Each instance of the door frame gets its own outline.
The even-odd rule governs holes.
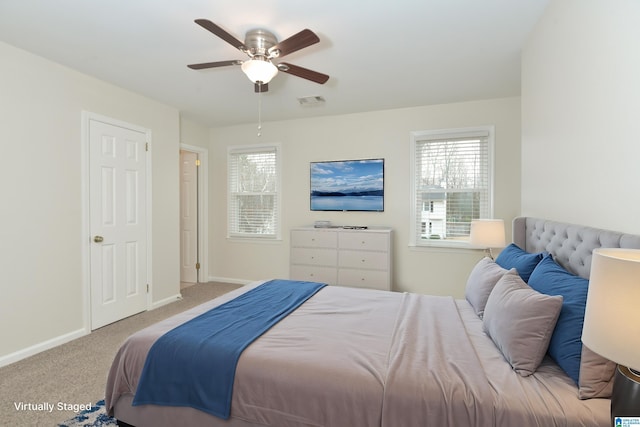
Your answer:
[[[209,254],[208,233],[208,209],[209,205],[208,200],[208,149],[202,147],[180,143],[180,150],[197,153],[200,161],[200,165],[197,169],[198,189],[197,188],[198,208],[198,223],[197,227],[198,243],[198,260],[200,263],[200,269],[197,276],[199,282],[209,282],[209,277],[208,258]]]
[[[150,129],[87,111],[81,111],[81,215],[82,219],[81,226],[82,270],[82,285],[83,319],[84,329],[87,334],[91,332],[91,270],[90,265],[91,259],[90,255],[91,241],[90,194],[90,121],[93,120],[143,133],[144,133],[148,149],[145,151],[146,159],[146,236],[147,254],[146,258],[147,282],[149,288],[146,299],[146,310],[150,310],[153,290],[152,283],[152,199],[152,158],[151,153],[152,141]]]

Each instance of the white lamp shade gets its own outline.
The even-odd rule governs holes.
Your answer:
[[[593,251],[589,285],[582,337],[583,343],[593,351],[614,362],[636,370],[640,370],[640,319],[638,313],[640,298],[640,250],[612,248],[601,248]]]
[[[499,248],[505,246],[505,232],[504,221],[501,219],[479,219],[477,220],[472,220],[471,225],[469,242],[473,246],[484,248]]]
[[[241,69],[253,83],[261,82],[266,85],[278,72],[278,69],[272,62],[255,58],[246,61],[242,63]]]

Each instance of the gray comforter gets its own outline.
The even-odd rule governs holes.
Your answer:
[[[337,287],[327,287],[248,347],[241,356],[237,367],[230,420],[225,421],[191,408],[130,405],[148,349],[160,335],[191,318],[245,291],[248,286],[159,323],[130,337],[118,351],[109,375],[106,398],[108,411],[124,421],[140,427],[148,425],[277,426],[379,426],[388,427],[413,426],[608,426],[609,401],[598,399],[579,401],[575,384],[550,360],[546,360],[535,375],[525,378],[515,374],[482,329],[482,322],[465,301],[451,298]]]

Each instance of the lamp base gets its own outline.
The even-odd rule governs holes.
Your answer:
[[[485,250],[486,256],[487,256],[492,260],[494,260],[493,254],[492,253],[491,248],[485,248]]]
[[[614,427],[622,423],[616,423],[617,418],[631,417],[640,419],[640,373],[627,367],[618,365],[615,376],[611,401],[611,410],[612,424]]]

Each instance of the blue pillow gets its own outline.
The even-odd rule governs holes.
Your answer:
[[[531,274],[528,284],[538,292],[554,296],[559,295],[563,296],[562,308],[549,344],[548,353],[565,372],[578,384],[582,349],[581,339],[588,288],[588,280],[572,274],[556,263],[550,255],[546,255]]]
[[[530,276],[534,269],[542,259],[544,255],[544,253],[531,254],[523,250],[516,245],[512,243],[505,248],[504,248],[496,259],[495,262],[503,268],[509,270],[515,268],[522,279],[526,282],[528,282]]]

